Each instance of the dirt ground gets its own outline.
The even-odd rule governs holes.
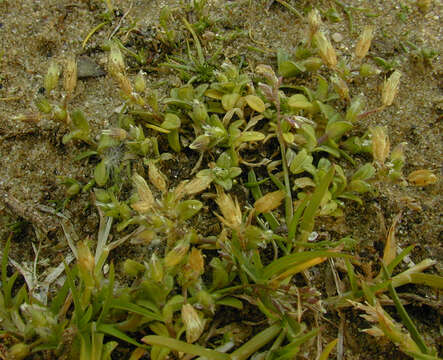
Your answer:
[[[7,203],[14,197],[27,212],[37,211],[46,227],[52,230],[41,251],[56,264],[67,252],[66,242],[54,216],[44,211],[44,206],[53,208],[65,198],[65,188],[56,182],[58,176],[72,177],[85,184],[90,179],[93,166],[87,161],[74,161],[75,156],[87,148],[77,144],[62,145],[61,138],[68,131],[64,125],[39,115],[34,100],[41,90],[44,75],[51,60],[64,61],[69,55],[86,56],[104,68],[107,55],[100,47],[117,26],[127,26],[135,21],[140,29],[147,32],[157,26],[160,9],[167,3],[172,9],[188,1],[156,0],[111,1],[117,10],[126,15],[97,30],[83,48],[82,43],[92,28],[101,22],[99,15],[105,8],[102,1],[26,0],[16,1],[0,0],[0,249],[12,226],[22,226],[20,236],[14,238],[11,257],[27,262],[33,261],[32,243],[38,242],[31,226],[20,223],[20,214],[11,210]],[[436,185],[417,187],[385,184],[366,197],[363,206],[354,205],[347,207],[345,221],[339,232],[360,240],[359,253],[370,261],[382,251],[385,232],[400,211],[402,218],[397,231],[399,247],[417,244],[410,258],[416,263],[426,258],[436,259],[438,263],[432,271],[443,275],[442,216],[442,144],[443,82],[441,61],[443,21],[442,17],[443,3],[439,0],[432,1],[428,10],[420,10],[414,1],[353,0],[342,3],[367,10],[352,10],[352,26],[339,1],[288,1],[301,12],[309,6],[315,6],[325,13],[334,7],[339,18],[335,23],[332,16],[324,16],[325,26],[339,55],[350,56],[364,24],[375,24],[376,33],[368,57],[380,57],[397,63],[396,68],[402,72],[401,85],[393,105],[384,111],[365,118],[360,125],[362,130],[374,124],[387,126],[392,146],[407,141],[405,175],[417,169],[430,169],[441,178]],[[238,1],[239,6],[228,6],[236,1],[209,1],[210,14],[215,20],[220,34],[240,34],[227,43],[222,55],[228,58],[243,57],[252,69],[259,63],[277,64],[273,50],[282,48],[291,53],[305,35],[306,23],[276,1]],[[121,103],[115,83],[108,75],[79,80],[71,106],[83,110],[90,121],[95,135],[112,123],[114,111]],[[341,314],[346,318],[345,359],[407,359],[390,343],[380,341],[358,331],[367,326],[356,311],[348,310]],[[411,303],[407,309],[427,342],[435,346],[442,341],[441,296],[424,287],[412,287],[406,291],[441,303],[439,308]],[[98,217],[87,194],[82,194],[68,204],[64,212],[71,220],[79,237],[92,236],[97,232]],[[351,84],[351,95],[362,93],[367,96],[367,110],[380,104],[380,88],[385,72],[368,81]],[[180,83],[171,73],[149,72],[149,81],[161,90]],[[434,49],[438,54],[427,62],[412,48],[411,43],[419,49]],[[327,315],[332,323],[339,321],[337,316]],[[327,224],[319,224],[319,231],[327,231]],[[251,45],[265,50],[260,52],[251,49]],[[334,333],[334,325],[325,332]],[[206,47],[210,51],[212,46],[209,42]]]

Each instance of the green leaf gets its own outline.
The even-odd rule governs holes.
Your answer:
[[[289,165],[289,169],[292,173],[296,175],[301,173],[305,171],[307,165],[312,164],[313,157],[310,154],[309,156],[307,150],[303,148],[303,149],[299,151],[295,157],[290,161]]]
[[[443,289],[443,277],[441,276],[430,274],[418,273],[414,273],[410,275],[411,281],[411,283],[418,284],[426,285],[440,290]]]
[[[195,200],[186,200],[182,202],[177,206],[177,211],[180,219],[184,221],[189,219],[199,212],[203,205],[201,201]]]
[[[160,126],[168,130],[175,130],[181,127],[181,122],[180,118],[176,115],[172,113],[167,113],[165,116],[164,120]]]
[[[265,137],[266,136],[262,133],[257,131],[245,131],[247,132],[242,132],[241,134],[237,140],[239,143],[244,142],[249,142],[260,141],[264,139]]]
[[[314,110],[314,105],[302,94],[295,94],[288,99],[288,106],[292,107],[292,108],[305,110],[311,112]]]
[[[331,123],[329,122],[326,128],[326,133],[328,137],[328,138],[336,140],[340,138],[342,135],[348,131],[353,127],[352,123],[345,121],[338,121]]]
[[[246,95],[244,98],[249,106],[251,108],[256,111],[260,113],[264,112],[266,108],[264,103],[262,99],[255,95]]]
[[[374,177],[376,171],[372,164],[368,163],[359,168],[353,175],[351,180],[368,180]]]
[[[239,300],[237,298],[231,297],[224,297],[216,302],[217,305],[223,305],[235,308],[239,310],[242,310],[243,308],[243,303]]]
[[[102,160],[96,167],[94,171],[94,178],[97,184],[98,185],[102,187],[106,184],[109,178],[109,174],[107,168],[105,160]]]
[[[233,109],[237,102],[240,98],[240,94],[236,93],[230,93],[232,94],[227,94],[223,95],[222,100],[222,105],[225,110],[228,111],[232,109]]]

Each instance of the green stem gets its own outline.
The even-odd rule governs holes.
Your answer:
[[[281,150],[282,162],[286,192],[285,205],[285,216],[286,224],[289,224],[293,216],[293,209],[291,189],[290,184],[289,177],[289,173],[286,156],[286,150],[281,128],[280,97],[279,99],[278,89],[281,82],[280,78],[278,86],[274,89],[275,95],[275,101],[274,101],[277,111],[277,135]]]

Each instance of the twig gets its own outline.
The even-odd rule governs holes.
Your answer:
[[[48,224],[48,221],[41,216],[40,213],[35,210],[34,207],[25,204],[21,202],[13,196],[5,192],[4,192],[1,197],[6,205],[8,206],[11,211],[28,222],[32,224],[40,230],[46,235],[50,232],[55,230],[56,226],[53,224]]]

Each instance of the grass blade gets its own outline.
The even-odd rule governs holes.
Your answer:
[[[336,345],[338,341],[338,338],[336,338],[327,345],[324,349],[319,358],[319,360],[327,360],[331,352]]]
[[[316,258],[341,257],[351,257],[351,255],[340,253],[333,250],[324,250],[320,251],[314,251],[295,253],[290,255],[284,256],[274,261],[268,265],[263,269],[263,278],[268,279],[279,274],[284,271],[286,271],[292,266],[298,265],[305,262]]]
[[[410,333],[412,338],[417,345],[424,354],[429,354],[429,351],[422,337],[418,331],[415,325],[409,316],[401,302],[395,289],[391,283],[389,283],[388,288],[391,297],[394,303],[398,313],[403,323],[406,327]],[[385,276],[389,278],[389,275],[386,268],[383,263],[383,271]]]
[[[142,341],[150,345],[155,345],[171,349],[176,351],[185,353],[193,355],[205,357],[212,360],[232,360],[231,356],[227,354],[205,348],[201,346],[187,343],[179,340],[162,336],[150,335],[142,338]]]
[[[136,346],[146,348],[146,346],[138,342],[113,326],[114,325],[108,324],[98,324],[97,327],[97,331],[101,332],[108,335],[112,336],[131,344]]]
[[[315,215],[325,194],[328,189],[331,182],[334,176],[335,170],[334,166],[331,166],[329,170],[323,178],[319,186],[317,186],[307,206],[305,211],[300,225],[301,239],[302,242],[307,242],[307,240],[314,227],[315,221]]]
[[[282,330],[280,325],[272,325],[255,336],[231,354],[231,360],[245,360],[249,358],[249,356],[274,339]]]

